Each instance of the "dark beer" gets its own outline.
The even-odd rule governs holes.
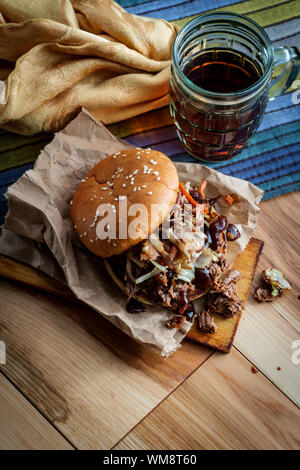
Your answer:
[[[191,154],[201,159],[211,161],[219,161],[231,158],[241,151],[251,135],[255,132],[261,122],[268,97],[267,91],[245,107],[235,106],[225,111],[220,106],[212,107],[198,106],[187,98],[171,83],[170,95],[171,99],[171,113],[177,127],[177,131],[181,139]],[[258,81],[263,72],[258,63],[242,54],[228,49],[217,49],[215,50],[206,50],[189,58],[184,65],[183,72],[192,83],[201,89],[217,94],[223,94],[224,101],[231,98],[227,94],[234,94],[250,87]]]

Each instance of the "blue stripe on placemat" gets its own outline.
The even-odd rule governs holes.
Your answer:
[[[278,173],[278,175],[282,175],[282,169],[288,165],[290,166],[295,163],[300,159],[300,143],[281,148],[277,148],[271,151],[256,155],[250,160],[238,161],[234,164],[220,167],[217,166],[218,169],[227,174],[234,176],[238,175],[243,178],[246,178],[250,181],[256,184],[262,183],[269,179],[273,179],[274,175],[270,176],[271,172],[273,174],[275,169]],[[290,167],[289,172],[293,169]]]
[[[300,23],[299,18],[295,18],[291,20],[290,20],[271,26],[265,28],[265,30],[269,36],[272,42],[284,40],[284,38],[289,37],[294,34],[296,34],[300,32]],[[285,40],[284,42],[284,44],[286,44]]]
[[[2,187],[5,185],[10,185],[16,181],[23,173],[29,169],[33,168],[34,164],[30,163],[31,164],[28,164],[17,167],[0,172],[0,187]]]
[[[27,170],[33,168],[33,164],[23,165],[15,168],[0,172],[0,229],[4,222],[4,218],[8,208],[6,199],[5,194],[9,186],[19,179]]]
[[[160,0],[154,0],[150,2],[137,4],[132,6],[128,6],[126,10],[131,13],[144,15],[152,17],[163,18],[169,21],[194,15],[213,9],[235,4],[240,2],[237,0],[214,0],[212,5],[212,0],[193,0],[189,1],[185,0],[171,0],[167,2],[163,2]],[[120,4],[125,5],[120,0]]]
[[[242,153],[229,162],[214,163],[209,165],[226,174],[246,179],[255,184],[267,190],[264,199],[300,188],[300,184],[293,175],[300,170],[300,106],[292,104],[292,94],[286,94],[268,103],[267,110],[259,130]],[[127,140],[136,146],[149,147],[161,151],[169,156],[175,161],[195,162],[199,161],[189,155],[184,149],[177,136],[174,125],[130,136]]]
[[[258,131],[244,151],[231,161],[210,165],[222,172],[243,178],[257,184],[266,191],[263,199],[268,199],[300,188],[300,105],[293,105],[291,94],[287,94],[269,103],[262,123]],[[170,0],[163,2],[159,0],[119,0],[118,2],[131,13],[140,14],[152,17],[162,17],[167,20],[173,20],[202,13],[209,10],[242,3],[236,0],[194,0],[190,1],[182,0]],[[137,146],[150,147],[163,151],[175,161],[199,162],[185,151],[178,138],[174,126],[167,126],[162,128],[148,131],[131,136],[127,140]],[[295,18],[284,22],[267,27],[266,30],[275,46],[280,44],[300,46],[300,20]],[[7,203],[4,196],[8,186],[13,183],[28,169],[34,165],[30,164],[0,172],[0,225],[4,220],[4,215],[7,209]],[[285,3],[281,0],[273,5]]]
[[[300,118],[300,106],[292,104],[292,94],[288,93],[268,103],[265,115],[262,123],[258,131],[258,132],[275,127],[271,125],[274,120],[274,115],[276,118],[276,125],[280,125],[295,120]],[[167,126],[169,127],[160,128],[133,135],[127,138],[126,140],[131,143],[138,146],[146,146],[161,142],[168,139],[175,138],[176,134],[172,126]],[[290,119],[286,120],[284,110],[289,110],[286,114]],[[295,115],[295,119],[291,118]]]
[[[1,232],[1,228],[4,223],[5,217],[6,214],[8,209],[8,205],[6,201],[4,203],[0,203],[0,230]]]
[[[280,189],[280,185],[282,188],[286,187],[291,184],[295,186],[295,190],[299,190],[300,178],[300,173],[299,168],[296,172],[292,172],[289,174],[280,178],[273,179],[262,184],[261,186],[264,191],[266,191],[267,196],[272,191],[274,191]],[[275,186],[276,186],[274,189],[274,181],[276,182]]]
[[[280,179],[274,183],[278,186],[269,188],[267,186],[265,189],[263,184],[261,188],[265,191],[263,199],[265,200],[269,199],[285,194],[292,192],[297,191],[300,189],[300,172],[297,172],[292,179],[292,181],[288,181],[288,182],[284,179]]]

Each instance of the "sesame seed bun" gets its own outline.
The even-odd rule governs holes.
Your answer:
[[[154,150],[140,149],[135,149],[118,152],[106,158],[93,167],[79,185],[74,194],[71,203],[71,219],[78,236],[82,243],[93,253],[104,258],[123,253],[131,247],[143,240],[158,227],[167,216],[175,203],[177,198],[179,183],[178,175],[175,166],[169,158],[163,154]],[[98,216],[97,210],[101,204],[109,204],[116,217],[116,231],[114,239],[107,238],[103,239],[98,238],[96,231],[97,225],[106,215]],[[123,239],[119,231],[119,218],[123,216],[119,212],[119,202],[125,200],[127,196],[127,209],[126,213],[128,227],[138,216],[138,223],[133,231]],[[133,212],[129,216],[130,208],[135,204],[143,204],[147,209],[147,214]],[[159,205],[159,210],[150,211],[153,204]]]

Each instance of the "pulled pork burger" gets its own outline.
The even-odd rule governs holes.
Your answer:
[[[127,297],[127,310],[133,314],[144,310],[144,304],[158,304],[170,309],[180,317],[191,320],[194,314],[192,301],[206,293],[227,266],[226,257],[227,240],[235,240],[239,235],[237,228],[227,223],[226,217],[218,214],[214,207],[215,199],[207,199],[204,194],[206,183],[203,179],[196,187],[188,182],[180,183],[175,165],[171,160],[162,153],[148,149],[134,149],[115,153],[101,161],[91,170],[78,186],[71,202],[71,218],[79,239],[88,250],[103,258],[107,271]]]

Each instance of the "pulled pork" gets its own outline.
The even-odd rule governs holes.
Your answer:
[[[267,269],[262,272],[261,279],[259,285],[255,291],[254,298],[259,302],[270,302],[281,296],[284,293],[291,289],[291,285],[285,278],[283,274],[279,271],[275,269]]]
[[[242,308],[242,301],[239,299],[237,289],[237,282],[241,279],[241,275],[239,271],[235,269],[231,269],[224,277],[219,279],[215,281],[213,286],[208,295],[206,305],[207,310],[211,313],[217,313],[225,317],[232,317],[237,315],[241,312]]]
[[[125,290],[128,300],[134,296],[138,296],[153,303],[157,303],[172,310],[180,315],[184,315],[188,320],[192,320],[193,314],[191,300],[198,295],[217,287],[216,281],[228,265],[226,257],[228,223],[226,217],[217,213],[213,205],[215,200],[205,198],[203,192],[205,185],[202,180],[200,192],[192,188],[189,182],[185,187],[181,184],[176,203],[166,221],[154,232],[150,234],[148,239],[144,240],[121,255],[110,258],[110,263],[117,276],[125,282]],[[170,322],[168,326],[178,326],[178,319]],[[209,322],[209,329],[214,329],[213,322]],[[198,209],[200,205],[200,218]]]
[[[209,311],[205,310],[202,310],[204,311],[198,313],[197,316],[197,328],[201,331],[205,333],[214,334],[217,330],[217,326],[214,321],[214,318],[211,317]]]

